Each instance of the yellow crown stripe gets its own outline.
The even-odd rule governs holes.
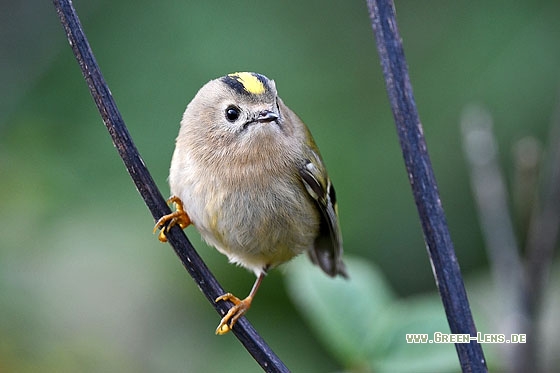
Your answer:
[[[239,72],[237,73],[227,75],[235,79],[242,84],[244,89],[249,93],[254,94],[261,94],[265,92],[266,88],[261,80],[258,79],[254,74],[247,72]]]

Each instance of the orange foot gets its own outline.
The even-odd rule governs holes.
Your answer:
[[[153,232],[155,233],[159,228],[160,230],[158,238],[161,242],[167,242],[166,232],[172,227],[177,224],[183,229],[190,225],[191,221],[189,217],[184,209],[182,201],[176,196],[171,196],[167,201],[167,203],[174,203],[175,205],[176,211],[166,215],[162,216],[156,223]]]
[[[234,305],[222,319],[219,325],[216,330],[216,334],[221,335],[225,334],[230,331],[237,321],[241,317],[247,312],[251,305],[253,298],[251,295],[246,298],[241,300],[232,294],[230,292],[219,297],[215,300],[216,302],[221,301],[231,301]]]
[[[262,281],[267,271],[263,270],[258,276],[249,295],[245,299],[241,300],[230,293],[227,293],[217,298],[214,302],[223,301],[231,301],[234,305],[222,319],[216,330],[216,334],[223,335],[230,331],[238,320],[241,317],[248,311]]]

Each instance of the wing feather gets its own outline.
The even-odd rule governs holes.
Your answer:
[[[343,249],[341,233],[338,218],[336,200],[336,194],[333,186],[325,171],[316,166],[313,161],[308,160],[300,169],[300,176],[307,191],[314,201],[320,213],[320,222],[319,233],[315,241],[313,250],[309,252],[310,259],[326,273],[333,277],[337,275],[347,277],[346,270],[342,258]],[[321,162],[317,156],[315,160]]]

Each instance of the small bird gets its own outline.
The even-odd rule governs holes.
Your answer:
[[[175,204],[175,211],[159,219],[153,231],[160,229],[159,240],[166,243],[165,232],[176,224],[184,229],[192,223],[206,242],[228,257],[229,261],[253,271],[258,278],[248,296],[242,300],[229,293],[220,296],[215,301],[231,301],[233,305],[217,327],[216,334],[226,334],[247,311],[267,271],[304,252],[329,276],[347,276],[342,257],[343,249],[338,217],[335,192],[318,149],[309,130],[296,114],[286,106],[277,93],[275,82],[260,74],[251,72],[237,72],[212,80],[203,86],[188,105],[183,116],[170,168],[169,183],[172,196],[167,202]]]

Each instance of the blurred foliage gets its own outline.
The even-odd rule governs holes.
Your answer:
[[[290,293],[308,319],[310,324],[332,352],[345,366],[358,371],[393,372],[444,371],[457,370],[457,356],[453,344],[410,344],[402,343],[408,333],[429,334],[429,339],[433,338],[434,332],[449,333],[449,328],[438,295],[433,294],[425,299],[398,301],[378,269],[364,261],[349,256],[346,261],[352,277],[347,281],[343,279],[324,279],[318,271],[310,271],[306,264],[299,260],[296,265],[292,265],[287,277]]]
[[[167,246],[161,245],[151,233],[153,220],[137,194],[101,122],[50,1],[0,2],[0,83],[3,88],[0,105],[0,371],[221,371],[230,366],[240,371],[260,371],[233,336],[217,337],[212,333],[219,320]],[[368,291],[375,299],[362,299],[375,339],[375,363],[403,363],[396,351],[412,349],[392,326],[407,307],[399,299],[435,290],[383,83],[365,4],[361,2],[242,1],[234,2],[75,0],[75,4],[96,57],[139,150],[163,193],[167,194],[166,176],[181,113],[198,88],[208,80],[235,71],[258,71],[276,80],[281,97],[308,123],[322,151],[337,190],[346,252],[378,265],[367,284],[348,283],[348,292]],[[531,134],[545,143],[551,115],[557,103],[560,74],[560,4],[556,1],[438,1],[429,2],[397,1],[397,13],[418,106],[456,250],[466,278],[486,272],[486,260],[460,145],[459,115],[466,103],[481,101],[492,113],[507,177],[511,177],[511,149],[516,140]],[[332,371],[353,367],[346,353],[353,346],[313,331],[313,318],[306,310],[317,312],[317,321],[329,316],[316,308],[303,308],[301,318],[283,288],[282,269],[267,277],[248,317],[292,371]],[[194,228],[187,232],[223,286],[239,295],[249,291],[253,275],[226,263],[225,258],[202,244]],[[373,311],[384,304],[396,304],[392,320],[382,323]],[[307,285],[301,271],[285,271],[292,289]],[[320,273],[304,260],[309,276]],[[555,344],[547,344],[547,356],[554,355]],[[426,346],[421,346],[421,354],[435,353]],[[393,333],[395,340],[385,340],[385,333]],[[478,291],[467,282],[468,293]],[[544,329],[558,330],[557,323]],[[491,322],[485,332],[494,333]]]

